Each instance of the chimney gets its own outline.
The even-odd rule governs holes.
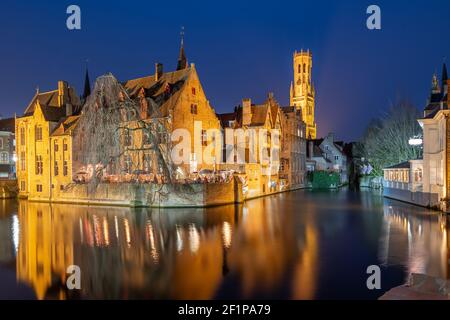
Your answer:
[[[159,63],[155,63],[155,81],[159,81],[162,76],[163,72],[163,64]]]
[[[59,80],[61,81],[58,81],[58,103],[59,107],[62,107],[67,103],[68,99],[68,86],[67,82],[63,81]]]
[[[331,131],[329,134],[328,132],[328,139],[332,142],[334,142],[334,135]]]
[[[67,103],[66,106],[66,116],[68,117],[72,115],[73,113],[73,107],[71,103]]]
[[[252,116],[251,107],[251,100],[250,98],[246,98],[242,100],[243,116],[242,123],[244,125],[250,125]]]

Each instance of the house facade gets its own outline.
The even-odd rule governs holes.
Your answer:
[[[321,139],[308,140],[308,158],[307,163],[308,167],[308,171],[332,171],[338,173],[340,176],[340,181],[342,185],[348,183],[348,171],[347,156],[344,151],[345,144],[341,141],[336,141],[333,134],[329,133],[325,138]]]
[[[282,107],[281,119],[282,121],[281,144],[280,175],[280,179],[285,180],[286,181],[286,185],[293,189],[303,187],[305,186],[306,176],[306,125],[302,120],[302,115],[301,111],[291,106],[289,107]]]
[[[448,94],[448,89],[450,82],[448,78],[446,65],[444,63],[442,73],[442,78],[440,84],[435,73],[432,78],[432,86],[429,98],[423,112],[423,118],[417,119],[423,130],[423,192],[433,199],[432,206],[438,206],[443,210],[448,210],[449,204],[449,198],[450,176],[448,170],[450,162],[450,122],[449,117],[450,113],[449,106],[450,102]]]
[[[17,157],[17,176],[19,192],[19,197],[25,197],[31,199],[48,201],[52,199],[55,178],[53,170],[55,162],[51,138],[53,132],[59,125],[61,121],[79,112],[80,102],[74,88],[70,86],[65,81],[58,81],[58,89],[46,92],[37,92],[26,109],[23,115],[16,118],[15,125],[15,129],[17,133],[16,151]],[[69,164],[71,160],[72,154],[69,154],[67,144],[70,142],[66,141],[66,145],[61,145],[61,148],[67,149],[65,161]],[[65,172],[67,179],[71,179],[71,172],[67,169]]]
[[[0,119],[0,179],[14,179],[16,175],[16,164],[15,141],[15,134],[14,117],[9,119]]]
[[[279,105],[274,98],[272,94],[269,94],[267,100],[261,104],[252,104],[251,99],[243,99],[242,104],[236,108],[233,113],[223,114],[219,115],[222,124],[225,144],[223,156],[223,164],[220,165],[220,169],[226,171],[234,171],[244,182],[244,197],[251,198],[285,190],[289,182],[284,179],[280,180],[280,145],[283,129],[282,117],[284,116]],[[260,140],[262,135],[267,133],[265,141]]]

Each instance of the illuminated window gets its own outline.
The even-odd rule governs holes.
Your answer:
[[[63,164],[63,175],[66,176],[68,175],[68,165],[67,161],[64,161]]]
[[[4,152],[1,154],[1,162],[4,163],[8,163],[9,161],[8,157],[8,153]]]
[[[301,73],[302,72],[301,65],[300,63],[298,66],[298,73]]]
[[[59,175],[59,170],[58,161],[55,161],[54,166],[54,175],[57,176]]]
[[[20,167],[21,171],[25,171],[26,165],[26,159],[25,152],[21,152],[20,155]]]
[[[21,127],[20,130],[20,143],[23,147],[25,144],[25,128]]]
[[[54,152],[58,152],[59,148],[58,143],[56,140],[54,143]]]
[[[40,126],[36,126],[35,129],[35,140],[38,141],[42,141],[42,127]]]
[[[304,62],[303,67],[303,72],[306,72],[306,65]]]
[[[195,104],[191,104],[191,114],[198,114],[197,105]]]
[[[63,141],[63,151],[68,151],[68,146],[67,141],[65,138]]]
[[[37,192],[42,192],[43,188],[41,184],[37,184],[36,187]]]
[[[207,146],[207,134],[206,130],[202,130],[201,133],[201,142],[203,146]]]
[[[21,181],[20,184],[21,191],[25,191],[25,185],[26,187],[25,182],[26,181]]]
[[[43,173],[43,163],[42,156],[38,155],[37,157],[36,155],[36,175],[42,175]]]
[[[192,87],[192,95],[196,95],[196,91],[195,87]]]

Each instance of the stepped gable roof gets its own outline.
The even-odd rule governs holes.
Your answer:
[[[193,67],[183,69],[171,72],[162,73],[158,80],[154,75],[133,79],[126,81],[122,84],[131,98],[136,99],[143,96],[150,102],[149,114],[153,116],[158,114],[164,117],[168,116],[169,112],[176,104],[184,85],[191,74]]]

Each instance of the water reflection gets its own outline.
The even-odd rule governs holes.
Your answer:
[[[447,235],[447,219],[445,215],[431,211],[427,211],[423,209],[396,202],[395,205],[391,203],[387,203],[384,207],[384,219],[380,244],[380,262],[386,265],[400,265],[405,267],[407,275],[413,273],[420,273],[442,278],[449,278],[448,250],[449,246]]]
[[[243,206],[226,206],[204,209],[139,209],[83,206],[7,201],[0,202],[0,278],[3,268],[15,269],[17,283],[30,286],[38,299],[101,298],[190,299],[237,298],[276,298],[299,299],[343,298],[376,298],[391,287],[402,283],[410,272],[419,272],[441,277],[449,277],[449,249],[447,220],[436,213],[397,202],[383,199],[380,195],[369,192],[354,192],[350,191],[318,193],[300,191],[249,201]],[[383,265],[388,279],[382,292],[369,292],[365,286],[367,266],[374,263]],[[74,264],[81,267],[81,291],[66,289],[67,267]],[[8,294],[0,291],[0,298],[7,298]]]

